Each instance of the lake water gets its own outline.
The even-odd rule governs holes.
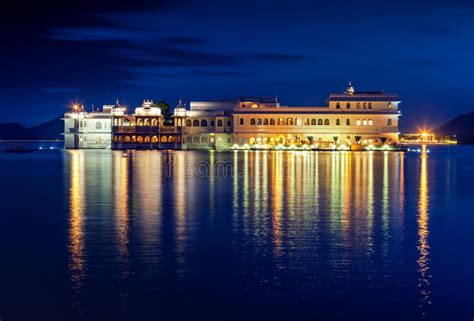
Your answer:
[[[51,150],[26,154],[0,153],[0,320],[228,320],[473,320],[474,313],[474,146],[429,147],[430,152],[260,152],[136,151],[125,156],[120,151]]]

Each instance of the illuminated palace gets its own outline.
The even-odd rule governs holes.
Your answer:
[[[102,112],[86,112],[81,106],[75,106],[73,111],[65,114],[65,148],[155,149],[215,149],[219,150],[238,149],[350,149],[354,150],[371,149],[394,149],[398,142],[398,121],[401,114],[398,108],[400,101],[397,94],[387,94],[382,91],[372,92],[357,92],[350,83],[345,92],[340,94],[330,94],[325,107],[291,107],[281,105],[276,98],[242,97],[235,101],[225,101],[191,102],[188,110],[180,101],[174,112],[171,122],[166,122],[163,118],[160,108],[150,100],[145,100],[140,107],[135,108],[134,113],[127,113],[127,108],[118,104],[104,106]]]

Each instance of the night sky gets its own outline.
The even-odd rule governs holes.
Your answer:
[[[157,1],[145,0],[123,1],[77,1],[31,3],[22,1],[2,9],[1,30],[2,37],[1,62],[1,122],[17,121],[29,126],[63,114],[69,103],[76,100],[84,103],[87,107],[113,103],[117,99],[133,108],[146,98],[168,101],[173,107],[181,96],[187,104],[191,100],[235,98],[242,95],[277,96],[282,104],[300,106],[309,105],[322,106],[330,92],[342,92],[350,80],[358,91],[383,89],[388,93],[398,93],[402,101],[401,130],[411,130],[428,125],[434,127],[457,115],[474,111],[474,1],[462,0],[440,1],[322,1],[210,1]]]

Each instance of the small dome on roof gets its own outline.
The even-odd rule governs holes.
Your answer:
[[[349,84],[347,88],[345,93],[351,95],[353,95],[355,92],[355,90],[350,81]]]

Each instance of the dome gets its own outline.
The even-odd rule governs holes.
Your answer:
[[[347,88],[345,93],[350,95],[354,95],[355,91],[354,87],[352,85],[350,81],[349,84]]]

